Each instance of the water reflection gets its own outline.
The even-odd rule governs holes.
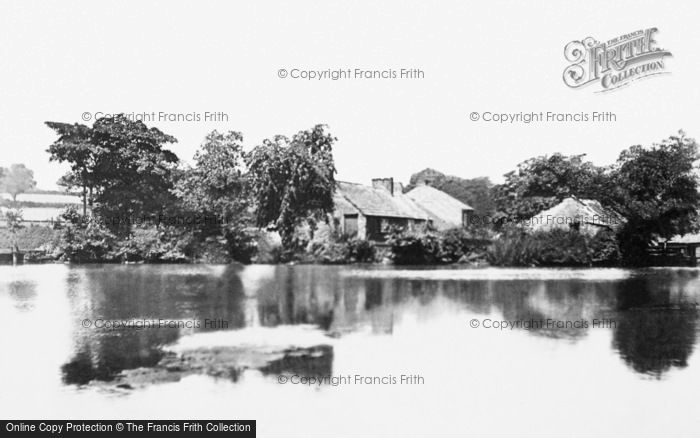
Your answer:
[[[8,288],[9,296],[14,300],[16,309],[23,312],[33,310],[35,306],[34,300],[35,302],[37,294],[35,281],[14,281],[9,283]]]
[[[332,373],[335,353],[330,341],[340,342],[349,334],[365,332],[373,336],[392,336],[407,320],[440,321],[447,308],[464,315],[465,331],[472,316],[497,320],[537,321],[550,319],[570,321],[602,319],[615,322],[610,327],[599,329],[611,331],[612,345],[606,346],[607,351],[617,355],[635,373],[661,379],[669,370],[687,368],[698,340],[698,301],[700,293],[700,279],[698,270],[660,270],[642,271],[623,279],[471,279],[445,278],[417,279],[398,270],[372,276],[373,271],[347,276],[345,267],[289,266],[91,266],[70,268],[55,290],[39,290],[31,279],[0,280],[0,298],[7,295],[18,313],[31,313],[38,294],[49,293],[63,294],[67,298],[71,321],[72,355],[61,367],[62,380],[68,384],[84,384],[94,380],[109,380],[124,370],[155,366],[164,360],[164,347],[186,336],[208,332],[241,331],[258,328],[274,328],[283,332],[296,325],[313,325],[324,333],[330,342],[299,349],[288,349],[258,367],[265,374],[288,372],[306,375],[327,375]],[[111,320],[167,319],[172,320],[225,320],[227,327],[199,326],[185,329],[101,330],[81,326],[82,320]],[[536,327],[521,331],[556,344],[577,343],[590,338],[591,329]],[[239,370],[232,368],[229,374],[234,381]],[[234,360],[245,353],[228,352]],[[489,351],[480,351],[481,356],[488,356]]]
[[[622,357],[635,371],[658,377],[673,367],[685,368],[697,342],[698,323],[697,277],[681,271],[675,275],[634,279],[619,285],[617,296],[617,326],[614,332],[614,345]]]

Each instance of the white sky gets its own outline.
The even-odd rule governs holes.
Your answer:
[[[485,175],[497,181],[520,161],[533,156],[558,152],[569,154],[587,153],[596,164],[610,164],[624,147],[661,140],[681,128],[700,139],[698,81],[700,77],[700,3],[626,1],[476,2],[459,1],[269,2],[259,1],[239,4],[229,1],[79,1],[49,2],[0,0],[0,167],[21,161],[34,170],[40,188],[52,188],[65,168],[49,161],[45,150],[55,137],[43,121],[80,122],[82,112],[189,112],[222,111],[229,114],[229,123],[151,123],[180,140],[171,149],[188,162],[207,132],[213,129],[243,131],[248,148],[275,134],[291,134],[324,122],[339,139],[335,154],[339,179],[367,183],[371,177],[394,176],[405,183],[411,174],[426,167],[467,178]],[[604,40],[647,27],[658,27],[657,44],[675,55],[665,61],[670,74],[643,80],[613,93],[595,94],[591,88],[571,90],[560,79],[567,64],[562,50],[569,41],[590,36]],[[518,112],[525,111],[586,112],[595,110],[616,112],[617,123],[575,124],[502,125],[470,122],[470,111]],[[391,80],[310,81],[277,78],[278,69],[356,68],[375,69],[415,67],[426,72],[423,80]]]

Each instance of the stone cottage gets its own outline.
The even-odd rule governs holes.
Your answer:
[[[336,191],[334,195],[335,209],[333,216],[333,221],[342,233],[359,238],[379,242],[385,241],[388,231],[394,226],[410,230],[428,223],[430,219],[429,214],[414,201],[403,193],[403,186],[399,183],[395,183],[393,178],[377,178],[372,180],[372,186],[346,182],[337,182]]]

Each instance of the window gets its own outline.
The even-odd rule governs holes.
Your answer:
[[[358,232],[358,214],[349,214],[344,216],[344,234],[352,237],[357,236]]]

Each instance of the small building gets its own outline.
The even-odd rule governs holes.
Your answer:
[[[428,214],[433,226],[437,229],[441,231],[453,228],[466,227],[474,213],[474,209],[470,206],[442,191],[428,185],[420,184],[405,194]]]
[[[398,227],[409,230],[428,223],[430,219],[428,213],[419,206],[409,197],[404,194],[400,183],[395,183],[393,178],[377,178],[372,180],[372,186],[346,182],[337,182],[334,196],[335,208],[333,215],[334,221],[340,229],[343,234],[377,242],[384,242],[387,234],[392,227]]]
[[[573,229],[588,235],[594,235],[600,230],[605,229],[616,231],[624,224],[624,218],[615,211],[604,208],[598,200],[580,199],[573,197],[568,197],[558,204],[532,217],[527,224],[531,229],[536,231],[558,229]]]
[[[697,266],[700,258],[700,234],[686,234],[672,237],[670,240],[660,245],[664,256],[668,257],[680,259],[680,264],[693,266]]]

